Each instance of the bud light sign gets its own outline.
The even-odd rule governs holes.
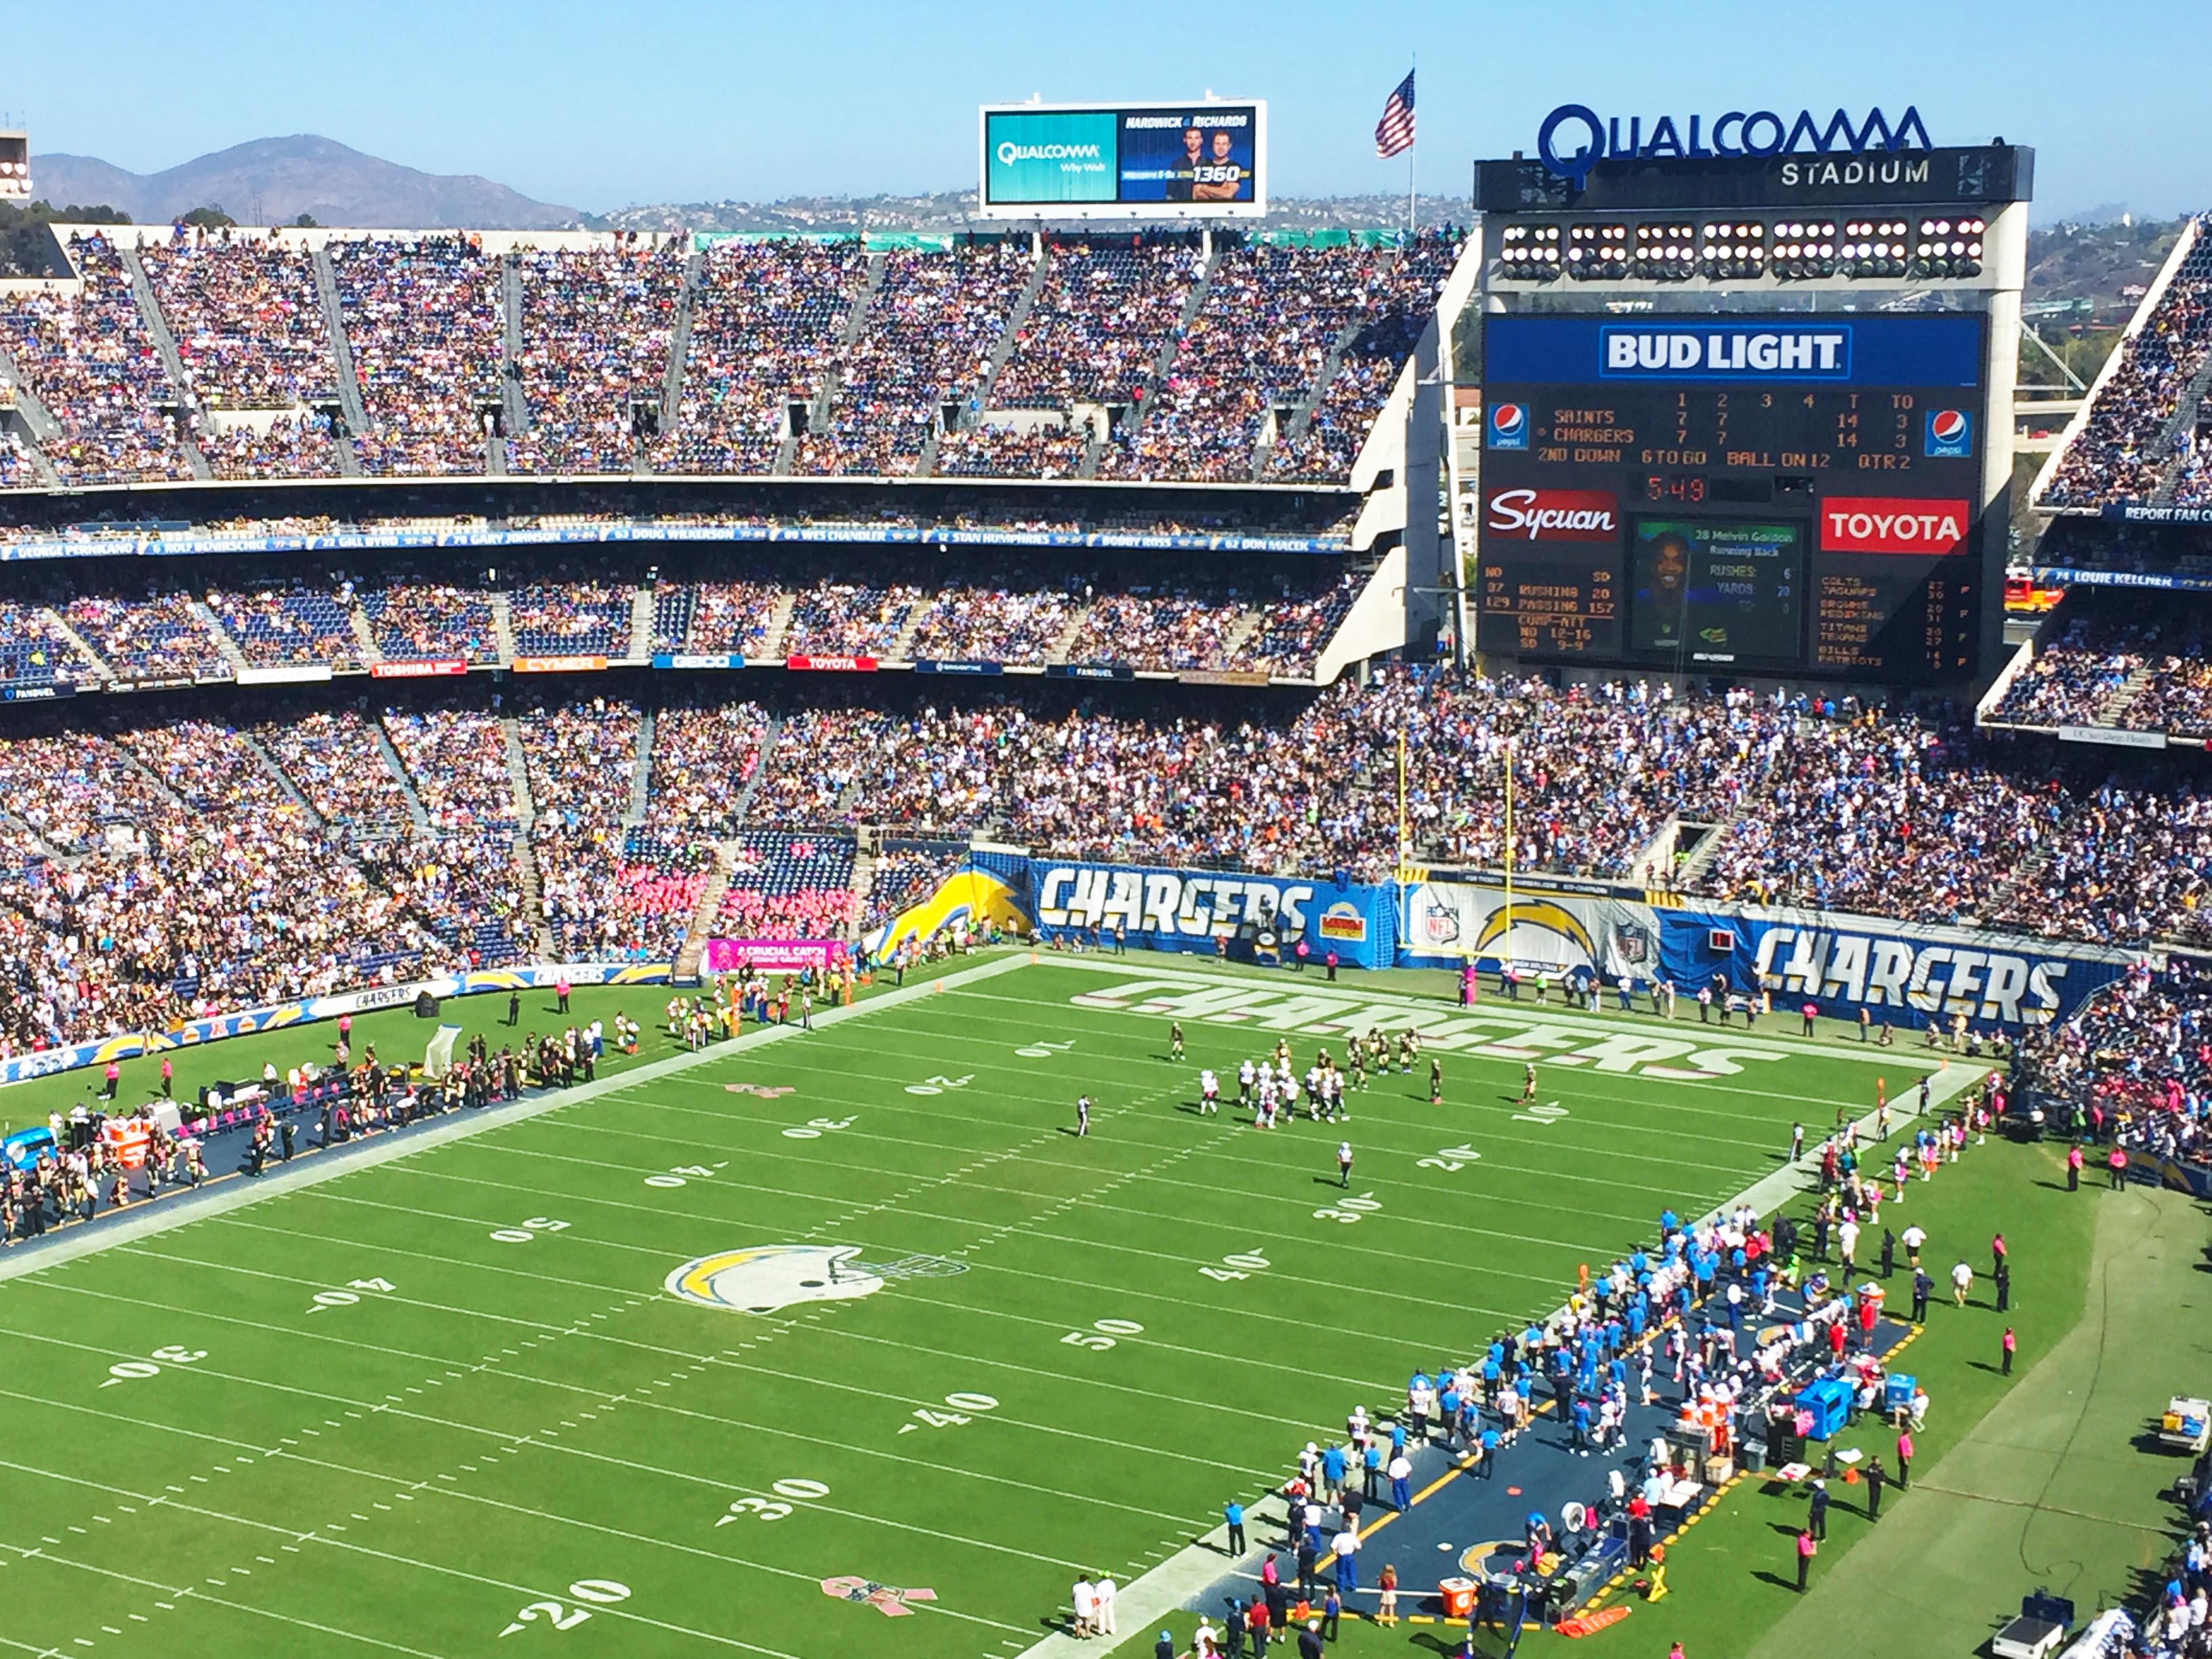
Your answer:
[[[1601,329],[1602,375],[1607,378],[1820,380],[1846,381],[1851,378],[1851,325],[1750,325],[1644,327],[1610,326]]]

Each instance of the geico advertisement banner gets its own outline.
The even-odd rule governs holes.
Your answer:
[[[1509,912],[1503,885],[1433,881],[1407,887],[1399,960],[1407,966],[1455,965],[1472,957],[1485,970],[1497,971],[1509,962],[1526,974],[1542,970],[1554,977],[1593,969],[1609,982],[1625,975],[1642,983],[1659,978],[1657,922],[1653,909],[1641,902],[1516,884]]]
[[[1916,1026],[1960,1016],[1976,1026],[2043,1024],[2064,1017],[2088,994],[2121,975],[2130,958],[2125,952],[2057,941],[1796,910],[1715,910],[1660,912],[1662,961],[1679,988],[1690,993],[1720,972],[1738,989],[1757,988],[1771,993],[1778,1012],[1813,1001],[1829,1017],[1855,1019],[1863,1006],[1877,1024]]]
[[[1109,939],[1118,927],[1131,945],[1172,951],[1212,948],[1215,939],[1249,940],[1260,928],[1277,929],[1286,957],[1303,938],[1312,960],[1320,961],[1333,949],[1343,963],[1363,967],[1376,966],[1376,906],[1389,904],[1389,890],[1298,878],[1032,861],[1033,917],[1041,930],[1097,929]]]

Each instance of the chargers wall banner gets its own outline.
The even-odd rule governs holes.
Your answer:
[[[1515,884],[1510,912],[1503,884],[1430,879],[1405,887],[1399,961],[1404,966],[1458,966],[1471,959],[1484,971],[1499,971],[1508,961],[1525,975],[1542,971],[1555,979],[1592,969],[1610,983],[1624,975],[1643,985],[1660,978],[1657,916],[1648,904],[1620,897]]]
[[[1811,1000],[1826,1017],[1855,1020],[1863,1006],[1874,1024],[1914,1028],[1962,1015],[1975,1027],[2042,1025],[2063,1019],[2089,994],[2122,976],[2131,957],[2124,951],[2068,942],[1802,910],[1753,908],[1692,909],[1660,912],[1660,956],[1666,973],[1686,995],[1720,973],[1738,990],[1756,987],[1771,993],[1777,1012],[1794,1012]]]
[[[1302,939],[1310,962],[1320,963],[1332,950],[1344,965],[1376,967],[1395,898],[1392,887],[1340,883],[1333,879],[1062,863],[1033,859],[1030,867],[1032,913],[1041,936],[1095,929],[1109,939],[1118,927],[1131,947],[1179,951],[1214,951],[1217,939],[1255,945],[1261,932],[1271,932],[1286,962]]]

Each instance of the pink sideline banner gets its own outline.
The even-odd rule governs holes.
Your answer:
[[[714,973],[732,972],[747,964],[768,971],[796,971],[809,968],[820,969],[845,958],[848,946],[837,940],[768,940],[709,939],[702,963],[707,972]]]

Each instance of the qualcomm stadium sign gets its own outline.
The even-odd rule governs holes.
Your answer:
[[[1567,103],[1551,111],[1540,127],[1536,148],[1544,168],[1580,191],[1593,169],[1602,161],[1668,158],[1764,157],[1788,155],[1860,158],[1838,163],[1836,182],[1909,182],[1911,167],[1926,164],[1896,159],[1898,152],[1933,148],[1917,108],[1908,106],[1893,126],[1879,107],[1856,123],[1841,108],[1824,120],[1808,109],[1789,118],[1771,110],[1729,111],[1716,117],[1660,115],[1646,131],[1644,116],[1604,118],[1588,106]],[[1858,178],[1846,176],[1853,165],[1861,170]]]

